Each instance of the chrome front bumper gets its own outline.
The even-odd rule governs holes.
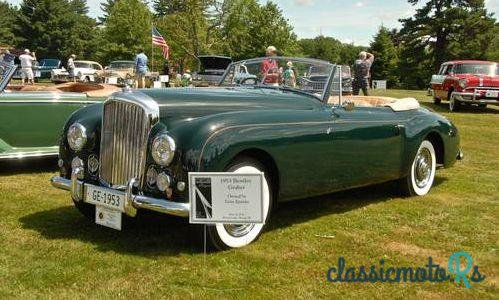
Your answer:
[[[161,199],[154,198],[141,195],[133,195],[133,189],[136,185],[136,179],[130,179],[125,190],[125,202],[124,209],[126,215],[133,217],[136,215],[137,209],[144,209],[154,211],[161,213],[183,217],[188,217],[190,212],[190,203],[182,203]],[[50,180],[52,186],[61,189],[70,191],[72,197],[74,201],[84,201],[84,187],[90,185],[78,179],[83,174],[83,170],[79,168],[75,168],[72,172],[70,180],[59,176],[53,176]]]
[[[468,102],[482,104],[499,104],[499,99],[491,98],[483,98],[480,93],[466,92],[455,92],[452,94],[455,98],[455,100],[462,102]]]

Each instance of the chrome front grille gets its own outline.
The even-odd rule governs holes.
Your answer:
[[[145,167],[146,156],[148,137],[149,132],[153,124],[153,120],[144,107],[132,101],[127,101],[116,99],[110,99],[104,104],[102,120],[102,128],[100,152],[100,167],[99,174],[101,179],[110,186],[119,188],[125,186],[131,178],[137,178],[141,183]]]

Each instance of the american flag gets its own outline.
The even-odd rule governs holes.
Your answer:
[[[169,46],[167,45],[165,40],[159,32],[155,27],[152,27],[152,44],[155,45],[160,46],[162,49],[163,55],[165,59],[169,59]]]

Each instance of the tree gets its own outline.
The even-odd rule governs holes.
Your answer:
[[[341,55],[342,43],[338,40],[331,37],[326,37],[321,35],[311,39],[303,39],[299,41],[299,43],[305,56],[318,59],[321,59],[335,63],[340,63]]]
[[[359,52],[365,49],[366,47],[343,43],[332,37],[318,36],[312,39],[302,39],[298,41],[301,51],[301,55],[312,58],[322,59],[336,64],[347,65],[352,65],[354,61],[357,57]]]
[[[271,45],[275,46],[280,54],[287,55],[291,55],[297,53],[299,49],[296,36],[293,32],[293,28],[284,17],[281,10],[272,2],[268,2],[264,5],[260,5],[256,0],[233,0],[227,7],[227,12],[221,30],[221,35],[224,41],[224,51],[236,59],[240,59],[258,56],[263,56],[266,46]]]
[[[394,44],[389,30],[385,27],[381,26],[373,41],[370,46],[370,51],[375,57],[373,65],[371,69],[372,79],[382,79],[387,80],[388,87],[393,87],[397,85],[399,80],[398,75],[398,56],[397,49]]]
[[[399,20],[403,26],[400,32],[402,48],[401,73],[412,78],[406,81],[410,87],[425,87],[431,74],[437,71],[441,63],[447,60],[457,58],[485,58],[488,49],[487,44],[493,37],[492,32],[495,22],[494,18],[485,9],[483,0],[432,0],[427,2],[418,9],[413,17]],[[411,4],[415,5],[423,1],[417,0],[407,0]]]
[[[101,2],[100,7],[102,12],[102,16],[98,17],[99,22],[100,24],[104,24],[107,20],[107,18],[108,18],[112,8],[116,1],[117,0],[106,0],[105,2]]]
[[[21,4],[15,23],[14,30],[19,39],[17,46],[21,48],[29,48],[36,51],[38,57],[68,57],[72,52],[82,57],[91,51],[88,46],[93,38],[93,30],[95,26],[95,22],[86,15],[88,9],[86,6],[86,1],[80,0],[24,0]]]
[[[146,52],[151,46],[151,32],[152,16],[145,2],[138,0],[116,0],[114,4],[111,8],[103,29],[99,38],[99,46],[96,55],[102,62],[108,62],[119,59],[132,59],[141,47]]]
[[[0,1],[0,45],[9,46],[14,45],[15,41],[15,37],[14,33],[12,29],[12,24],[14,23],[16,14],[17,12],[15,8],[6,2]]]

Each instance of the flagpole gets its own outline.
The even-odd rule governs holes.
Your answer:
[[[154,45],[153,41],[152,34],[151,35],[151,72],[154,72],[154,57],[153,53]],[[152,33],[154,29],[154,26],[152,21],[151,23],[151,33]]]

